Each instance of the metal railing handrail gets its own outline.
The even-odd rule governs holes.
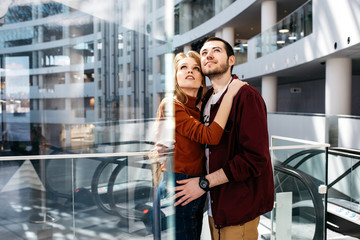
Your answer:
[[[313,147],[319,145],[323,147],[330,147],[330,144],[326,143],[321,143],[313,141],[307,140],[298,139],[294,138],[280,136],[274,135],[273,136],[272,134],[271,139],[277,139],[292,142],[303,143],[305,145],[309,145]],[[284,147],[288,147],[289,146],[284,146]],[[292,145],[288,145],[290,146]],[[296,144],[295,146],[297,146]]]
[[[148,154],[148,150],[144,152],[129,152],[107,153],[81,153],[67,154],[45,155],[32,155],[10,156],[0,156],[0,161],[6,161],[25,160],[30,160],[51,159],[71,159],[88,158],[92,158],[113,157],[122,157],[139,156],[143,156]]]

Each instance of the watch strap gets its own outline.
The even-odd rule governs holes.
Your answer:
[[[199,187],[205,191],[206,191],[206,192],[210,190],[209,184],[210,185],[209,181],[204,177],[206,176],[200,176],[199,181]]]

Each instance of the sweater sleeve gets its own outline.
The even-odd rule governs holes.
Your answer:
[[[264,173],[271,163],[269,152],[266,107],[264,102],[260,95],[249,92],[243,95],[238,101],[237,105],[238,113],[237,111],[236,133],[238,141],[236,149],[232,147],[235,152],[232,155],[232,159],[226,163],[223,169],[226,175],[230,181],[246,181],[246,179],[253,177],[257,177]]]
[[[176,130],[179,134],[188,138],[192,141],[197,142],[203,144],[217,145],[220,141],[223,131],[222,127],[214,121],[210,126],[206,126],[192,116],[186,112],[184,107],[178,104],[175,104],[175,112]]]

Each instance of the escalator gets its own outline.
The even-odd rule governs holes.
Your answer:
[[[294,206],[300,206],[304,208],[305,202],[301,200],[301,190],[297,185],[291,184],[285,184],[291,181],[287,180],[294,177],[294,173],[305,179],[303,182],[311,188],[315,198],[311,204],[314,209],[307,217],[311,219],[311,215],[314,213],[316,228],[313,239],[323,239],[318,232],[323,230],[324,223],[324,219],[316,219],[320,216],[315,213],[322,210],[318,209],[325,209],[326,216],[323,214],[326,220],[326,228],[339,234],[359,238],[360,236],[360,206],[359,202],[360,196],[360,190],[357,186],[360,170],[360,152],[355,150],[333,148],[326,151],[317,149],[300,151],[292,155],[282,162],[277,162],[274,167],[275,173],[275,183],[277,191],[285,185],[287,185],[288,190],[293,192]],[[322,158],[321,163],[324,167],[324,172],[329,180],[327,184],[327,194],[325,199],[322,198],[317,189],[324,182],[320,180],[322,175],[318,173],[313,169],[309,169],[309,166],[319,165],[319,158]],[[320,155],[328,153],[327,158]],[[328,168],[329,172],[325,171]]]
[[[280,162],[274,165],[275,193],[286,192],[293,192],[292,205],[292,239],[317,239],[315,240],[324,239],[324,208],[322,196],[318,194],[318,191],[316,186],[310,177],[306,174],[289,166],[282,166]],[[302,231],[306,228],[306,232]]]

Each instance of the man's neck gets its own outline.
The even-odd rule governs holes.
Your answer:
[[[225,73],[227,74],[213,76],[209,76],[209,78],[211,82],[215,94],[221,91],[226,87],[228,83],[231,78],[231,74],[229,73]]]

